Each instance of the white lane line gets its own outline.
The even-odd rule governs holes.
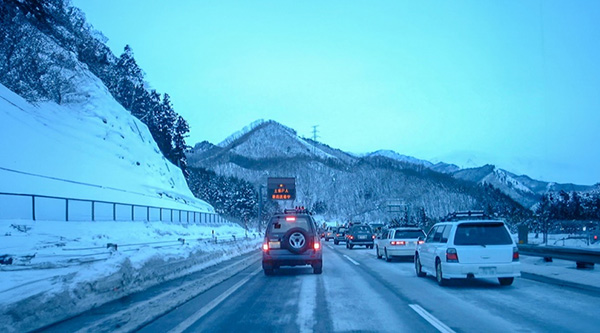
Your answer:
[[[409,304],[410,307],[439,331],[445,333],[456,333],[446,325],[417,304]]]
[[[330,245],[327,245],[330,249],[334,250],[334,247]]]
[[[359,263],[358,262],[354,260],[350,257],[349,256],[344,254],[343,256],[345,257],[351,262],[355,265],[359,266],[361,264]]]
[[[240,281],[218,297],[214,299],[177,326],[168,332],[171,333],[180,333],[184,331],[190,327],[196,322],[221,303],[234,292],[241,287],[257,274],[262,271],[262,267],[252,273],[244,279]]]

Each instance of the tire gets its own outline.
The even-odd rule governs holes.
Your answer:
[[[380,247],[376,246],[376,253],[377,259],[382,259],[382,255],[380,253],[379,248]]]
[[[325,238],[325,241],[328,242],[329,242],[329,238]]]
[[[296,254],[300,254],[305,252],[309,247],[309,239],[307,231],[301,228],[296,227],[289,230],[284,236],[282,240],[282,247],[286,248],[291,252]]]
[[[514,280],[514,277],[510,277],[506,278],[498,278],[500,285],[504,286],[508,286],[512,284]]]
[[[422,271],[422,266],[418,254],[415,254],[415,269],[417,277],[425,277],[426,275],[426,273]]]
[[[313,269],[313,273],[316,274],[322,274],[322,261],[320,261],[312,265]]]
[[[264,271],[264,275],[267,276],[272,276],[274,274],[274,270],[271,268],[264,268],[263,271]]]
[[[436,278],[438,285],[442,286],[446,286],[448,283],[448,279],[445,279],[443,276],[441,261],[438,258],[436,261]]]
[[[387,248],[384,248],[384,254],[386,262],[391,262],[392,260],[391,261],[391,257],[388,256]]]
[[[369,248],[372,249],[374,248],[374,245],[370,245]]]
[[[349,249],[353,249],[354,245],[352,244],[350,244],[348,245]]]
[[[334,241],[334,245],[339,245],[339,241],[335,240]]]

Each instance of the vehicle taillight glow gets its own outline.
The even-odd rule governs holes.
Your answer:
[[[372,235],[372,239],[376,239],[376,235]]]
[[[316,242],[314,242],[313,246],[314,250],[319,250],[320,248],[320,243]]]
[[[354,238],[352,237],[354,236],[350,235],[347,237],[352,240]]]
[[[594,235],[594,240],[598,240],[598,236],[596,235]]]
[[[448,248],[446,252],[446,261],[449,262],[458,262],[458,257],[456,249],[452,248]]]
[[[269,250],[269,246],[268,243],[264,243],[262,247],[263,249],[263,251],[267,251]]]
[[[420,244],[424,244],[424,240],[420,240],[416,243]]]
[[[512,261],[519,261],[519,254],[518,249],[517,247],[513,247],[513,252]]]
[[[404,245],[407,243],[404,241],[391,241],[391,243],[389,244],[394,245]]]
[[[296,221],[296,217],[292,216],[288,216],[287,218],[286,216],[286,221],[290,222],[294,222]]]

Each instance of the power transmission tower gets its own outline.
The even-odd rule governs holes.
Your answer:
[[[317,127],[320,125],[313,125],[312,138],[314,142],[313,145],[313,155],[315,152],[316,144],[317,140],[319,137]]]

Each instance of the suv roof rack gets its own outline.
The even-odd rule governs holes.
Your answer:
[[[297,207],[289,209],[284,209],[283,213],[286,214],[307,214],[312,215],[310,211],[303,206],[297,206]]]
[[[475,218],[482,219],[490,219],[490,217],[489,216],[485,214],[483,210],[469,210],[467,211],[460,211],[448,214],[448,215],[441,220],[442,221],[454,221],[471,219]]]

